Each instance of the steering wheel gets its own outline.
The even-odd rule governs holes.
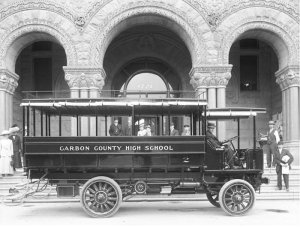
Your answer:
[[[229,142],[234,140],[238,138],[238,136],[234,136],[234,137],[228,139],[224,141],[222,141],[222,145]]]

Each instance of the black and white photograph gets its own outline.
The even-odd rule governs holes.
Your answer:
[[[290,226],[300,226],[300,0],[0,0],[0,226],[164,226]]]

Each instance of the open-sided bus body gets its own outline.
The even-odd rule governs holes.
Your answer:
[[[165,193],[170,194],[183,193],[206,193],[208,200],[215,206],[222,207],[225,212],[231,215],[243,214],[252,208],[255,200],[255,192],[266,179],[262,178],[263,170],[263,155],[262,150],[255,147],[248,149],[234,149],[235,167],[230,167],[226,164],[225,151],[224,147],[214,148],[207,143],[206,130],[207,120],[241,119],[250,117],[254,120],[257,113],[265,111],[261,109],[254,109],[238,108],[207,110],[205,101],[199,100],[174,98],[154,100],[132,100],[104,99],[81,99],[23,100],[22,104],[23,108],[24,126],[27,130],[24,134],[24,150],[26,170],[30,179],[46,178],[51,184],[57,185],[58,196],[78,196],[80,191],[80,197],[83,208],[91,217],[105,217],[113,215],[118,209],[122,201],[128,196]],[[95,130],[98,135],[98,117],[105,117],[105,134],[108,130],[107,122],[108,116],[131,116],[131,136],[61,136],[61,122],[63,116],[71,116],[79,134],[80,116],[94,118],[96,125]],[[170,136],[171,132],[161,124],[169,126],[171,116],[189,116],[189,123],[191,130],[191,136]],[[141,115],[158,117],[157,133],[153,136],[136,136],[136,125],[140,123]],[[58,116],[58,134],[52,137],[50,127],[56,122],[50,124],[52,116]],[[36,112],[39,112],[40,130],[40,136],[36,132]]]

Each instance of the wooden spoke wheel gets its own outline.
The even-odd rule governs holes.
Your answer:
[[[243,180],[237,179],[229,181],[228,182],[224,184],[219,193],[219,200],[221,208],[228,214],[233,216],[234,215],[242,215],[249,211],[253,206],[255,202],[255,192],[252,186],[247,182]]]
[[[121,190],[119,186],[115,181],[110,178],[101,176],[97,177],[91,179],[85,183],[82,189],[80,198],[82,206],[85,212],[89,215],[93,217],[109,217],[115,214],[118,210],[121,204],[122,198],[122,194]]]
[[[206,192],[206,195],[209,202],[216,207],[220,208],[219,197],[219,193],[215,192]]]

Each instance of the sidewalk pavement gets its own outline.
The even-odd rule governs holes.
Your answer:
[[[124,202],[116,215],[110,218],[92,218],[85,214],[79,202],[67,203],[25,203],[19,206],[10,206],[0,205],[0,226],[64,226],[82,226],[80,227],[89,226],[119,226],[117,227],[128,226],[132,227],[139,226],[179,226],[183,227],[198,226],[268,226],[272,227],[277,226],[299,226],[300,222],[300,201],[257,201],[253,208],[250,212],[243,216],[234,217],[226,215],[224,211],[220,208],[213,207],[208,201],[174,201],[140,202]]]

